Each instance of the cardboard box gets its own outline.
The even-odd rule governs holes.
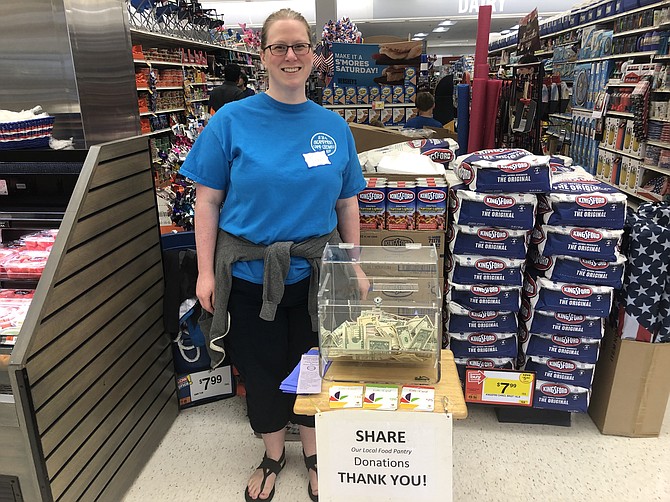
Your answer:
[[[602,342],[601,350],[592,387],[592,395],[588,413],[602,434],[632,437],[657,437],[660,432],[670,392],[670,379],[667,372],[670,365],[670,344],[638,342],[619,338],[614,329],[609,328]]]
[[[438,254],[438,265],[439,277],[444,277],[444,258],[446,238],[446,233],[444,230],[425,231],[400,230],[364,230],[360,232],[361,245],[374,246],[403,246],[408,243],[416,243],[424,245],[430,245],[435,244]]]
[[[350,127],[356,144],[357,152],[359,153],[373,149],[412,140],[414,139],[394,131],[372,126],[350,123]],[[435,129],[436,133],[431,137],[436,139],[443,138],[451,138],[457,141],[457,135],[445,129]]]
[[[355,86],[346,86],[345,89],[345,104],[350,105],[357,104],[357,90]]]

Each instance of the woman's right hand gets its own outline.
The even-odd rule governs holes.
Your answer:
[[[198,277],[196,285],[196,294],[200,303],[202,308],[214,315],[215,291],[215,281],[213,275],[209,276],[201,273]]]

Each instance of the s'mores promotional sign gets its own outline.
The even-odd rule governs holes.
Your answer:
[[[397,86],[402,89],[406,83],[406,75],[416,75],[420,65],[423,46],[422,41],[404,41],[375,44],[358,44],[336,43],[332,44],[334,71],[333,78],[335,85],[340,87],[353,86],[359,87],[366,86]]]

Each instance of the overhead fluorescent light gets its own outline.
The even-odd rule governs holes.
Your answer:
[[[441,32],[445,32],[449,31],[450,27],[438,26],[431,31],[439,33]]]
[[[410,40],[417,41],[423,41],[424,39],[420,37],[414,37]]]
[[[519,29],[519,25],[517,24],[513,26],[512,25],[511,30],[517,30]]]
[[[440,21],[439,26],[452,26],[452,25],[456,24],[456,22],[451,20],[445,20],[441,22]]]
[[[427,33],[419,32],[421,33],[417,33],[413,36],[416,37],[425,37],[429,35]]]

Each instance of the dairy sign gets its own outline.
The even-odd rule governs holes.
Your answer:
[[[316,414],[317,453],[319,460],[319,502],[360,502],[374,500],[394,501],[420,500],[424,502],[452,502],[452,421],[451,414],[410,412],[406,413],[360,410],[338,410]]]

